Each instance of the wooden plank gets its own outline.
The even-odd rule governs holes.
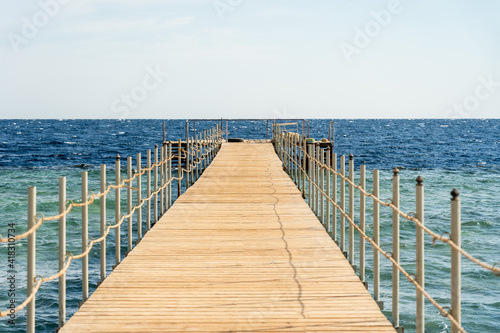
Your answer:
[[[218,332],[394,332],[392,325],[381,312],[337,246],[331,239],[302,198],[300,192],[283,170],[271,144],[267,143],[225,143],[213,162],[198,181],[183,194],[134,249],[100,286],[60,332],[178,332],[183,331]]]

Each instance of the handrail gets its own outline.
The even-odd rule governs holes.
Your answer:
[[[286,131],[279,126],[273,126],[273,134],[276,151],[283,163],[283,167],[301,190],[304,196],[308,193],[308,202],[329,233],[332,227],[334,231],[330,234],[336,242],[336,223],[333,218],[338,210],[341,216],[348,221],[350,230],[357,230],[361,239],[368,241],[374,249],[374,256],[378,252],[391,261],[393,268],[404,275],[417,289],[417,332],[423,332],[424,323],[423,302],[419,299],[418,294],[426,297],[439,311],[442,315],[452,321],[452,332],[467,332],[461,325],[460,302],[460,255],[483,268],[493,272],[496,276],[500,276],[500,267],[486,263],[474,257],[460,247],[460,208],[459,193],[456,189],[452,191],[451,209],[452,213],[452,231],[449,237],[438,234],[423,224],[423,178],[419,176],[417,180],[417,214],[403,212],[399,207],[397,199],[399,195],[399,170],[394,169],[393,186],[393,200],[383,201],[375,194],[367,190],[360,184],[355,184],[353,174],[353,155],[349,161],[349,176],[346,176],[344,170],[338,171],[336,164],[336,154],[330,154],[330,146],[326,147],[327,154],[331,160],[325,161],[325,155],[316,144],[307,142],[305,137],[299,134]],[[397,234],[399,238],[399,216],[414,223],[417,229],[425,232],[433,237],[433,245],[437,239],[451,246],[452,252],[452,308],[441,306],[425,289],[423,285],[423,255],[423,238],[417,236],[417,256],[422,262],[417,264],[417,275],[409,273],[399,264],[399,257],[395,251],[399,252],[399,241],[392,252],[383,250],[375,237],[369,237],[364,231],[364,218],[363,225],[357,225],[354,220],[353,192],[355,188],[360,192],[361,197],[372,198],[374,205],[382,205],[389,208],[393,211],[393,225],[397,224]],[[337,176],[349,186],[350,209],[348,214],[344,207],[335,200],[336,196],[331,193],[331,177],[333,175],[335,192]],[[395,328],[399,329],[399,312],[397,308],[399,301],[399,284],[397,279],[395,287],[393,279],[393,323]],[[330,220],[329,211],[330,203],[333,207],[332,220]],[[355,240],[350,231],[349,245]],[[352,265],[353,253],[349,253],[349,258]],[[325,199],[328,203],[327,208],[322,205]],[[364,178],[365,166],[361,167]],[[350,246],[349,252],[354,251],[354,247]],[[345,230],[341,230],[341,240]],[[364,266],[364,256],[360,265]],[[360,277],[364,282],[364,273]],[[342,201],[345,193],[341,193]],[[343,251],[342,240],[340,246]]]
[[[36,296],[42,284],[60,278],[65,279],[65,275],[73,260],[86,259],[95,244],[104,242],[114,228],[119,235],[120,227],[127,218],[131,224],[133,215],[137,213],[138,242],[142,237],[142,217],[141,208],[148,202],[146,233],[150,227],[151,207],[150,202],[154,201],[154,209],[155,223],[170,208],[172,199],[171,188],[174,181],[178,182],[180,191],[177,196],[181,195],[183,180],[186,189],[197,180],[203,171],[213,160],[220,149],[222,141],[222,129],[216,125],[195,138],[188,138],[185,143],[185,147],[181,147],[181,141],[177,142],[179,148],[176,155],[172,153],[173,149],[172,142],[163,142],[160,148],[161,152],[159,161],[158,156],[159,150],[156,144],[154,151],[155,163],[151,163],[151,149],[147,153],[148,166],[141,167],[141,157],[138,153],[138,172],[125,179],[120,178],[120,158],[118,154],[115,173],[117,177],[116,184],[100,184],[104,190],[97,194],[85,191],[81,202],[69,201],[65,200],[66,177],[60,177],[60,190],[63,183],[64,195],[60,192],[60,207],[64,207],[59,214],[46,217],[41,214],[36,214],[36,188],[30,186],[29,207],[33,207],[33,214],[29,218],[27,231],[14,237],[4,238],[0,237],[0,243],[10,243],[28,238],[28,247],[34,250],[28,253],[28,282],[27,295],[24,301],[14,308],[9,308],[0,312],[0,317],[12,315],[28,307],[27,332],[34,332],[34,304]],[[85,208],[95,203],[96,199],[105,200],[112,189],[117,193],[115,202],[117,215],[115,224],[102,225],[99,238],[91,238],[88,244],[83,244],[81,253],[74,255],[70,253],[62,253],[63,257],[59,257],[60,269],[54,274],[48,277],[34,275],[35,270],[34,249],[36,242],[36,231],[46,222],[58,220],[65,223],[66,217],[76,207]],[[121,200],[119,200],[120,189],[127,189],[127,201],[131,200],[133,191],[141,191],[142,180],[141,176],[146,174],[148,182],[146,197],[142,198],[138,195],[137,205],[129,206],[127,214],[120,213]],[[117,257],[116,267],[121,260],[119,236],[115,242]],[[59,328],[66,322],[65,309],[60,309]],[[177,168],[177,176],[172,175],[172,162],[175,158],[179,161]],[[102,271],[100,276],[106,278],[105,261],[101,251],[101,271],[104,266],[104,275]],[[101,165],[101,181],[105,179],[106,167]],[[82,280],[88,282],[88,272],[83,271]],[[154,172],[154,190],[151,189],[151,172]],[[130,223],[127,238],[132,239]],[[87,180],[87,172],[83,171],[82,179]],[[86,189],[87,181],[82,182],[82,189]],[[65,291],[63,294],[64,300],[60,300],[60,304],[65,304]],[[131,175],[131,163],[128,163],[128,170]],[[67,244],[58,244],[65,249]],[[158,205],[158,196],[160,196],[160,205]],[[185,161],[183,168],[180,161]],[[137,183],[136,187],[132,186],[133,182]],[[83,301],[86,300],[84,291]],[[81,286],[85,289],[89,286]]]

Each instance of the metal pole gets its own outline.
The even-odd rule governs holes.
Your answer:
[[[349,186],[349,217],[351,221],[349,224],[349,261],[351,265],[354,265],[354,227],[352,223],[354,223],[354,187],[352,184],[354,181],[354,163],[353,156],[354,155],[350,154],[349,159],[349,181],[350,179]]]
[[[289,160],[288,155],[289,152],[288,147],[288,142],[287,138],[288,134],[287,132],[283,131],[283,153],[284,163],[286,174],[287,172],[290,176],[289,164]]]
[[[167,180],[168,184],[167,189],[168,187],[167,196],[167,201],[168,207],[169,209],[172,205],[172,154],[172,142],[169,141],[168,145],[167,154],[168,161],[167,162]]]
[[[332,156],[332,166],[334,171],[333,175],[332,194],[333,192],[332,199],[335,202],[337,202],[337,173],[336,173],[338,169],[337,164],[337,153],[333,153]],[[337,239],[337,208],[334,204],[333,206],[332,217],[332,229],[331,236],[334,241],[338,240]]]
[[[59,316],[58,327],[61,328],[65,324],[66,320],[66,273],[63,273],[59,278],[58,292],[59,296]],[[66,260],[66,215],[62,215],[59,219],[59,265],[58,267],[59,271],[63,270]],[[63,214],[66,209],[66,177],[59,177],[59,214]]]
[[[164,197],[166,194],[166,189],[162,187],[165,185],[166,181],[165,182],[166,177],[165,172],[166,154],[165,147],[165,143],[164,141],[160,149],[160,160],[163,164],[160,167],[160,186],[161,190],[159,191],[160,199],[159,197],[160,203],[160,216],[161,216],[165,213],[164,202]]]
[[[291,139],[291,136],[289,132],[286,132],[286,147],[287,153],[286,157],[287,163],[287,170],[289,174],[291,179],[293,180],[292,163]]]
[[[187,171],[186,172],[186,192],[188,188],[189,188],[191,179],[191,169],[190,143],[190,138],[188,137],[186,141],[186,150],[185,167]]]
[[[150,200],[151,194],[151,165],[151,150],[147,150],[147,170],[148,168],[147,175],[147,199],[148,197],[147,204],[146,225],[146,231],[149,231],[151,227],[151,198]]]
[[[320,202],[321,198],[320,191],[319,185],[320,187],[320,166],[318,162],[314,162],[315,168],[315,183],[319,186],[315,186],[315,208],[316,214],[320,219]],[[316,160],[320,161],[320,157],[321,149],[318,142],[316,146],[316,152],[315,156]]]
[[[192,184],[193,184],[198,180],[197,169],[197,160],[198,162],[197,155],[197,139],[195,134],[192,138],[192,162]]]
[[[132,218],[131,214],[132,208],[132,181],[128,181],[127,183],[128,187],[127,192],[127,215],[130,215],[128,219],[127,233],[128,241],[128,249],[127,253],[131,251],[132,249]],[[132,178],[132,157],[128,155],[127,160],[127,178],[130,179]]]
[[[164,142],[162,147],[163,151],[164,160],[165,162],[162,167],[163,177],[163,184],[165,187],[163,190],[163,194],[161,205],[165,206],[165,210],[169,210],[171,205],[170,203],[170,199],[173,193],[166,188],[172,186],[170,185],[165,186],[165,184],[172,184],[167,182],[169,182],[172,174],[170,170],[172,167],[172,159],[171,157],[172,153],[172,149],[168,150],[167,142]]]
[[[82,189],[81,187],[82,203],[84,205],[82,208],[82,253],[86,251],[88,246],[88,206],[86,205],[88,198],[88,172],[83,170],[82,175]],[[88,299],[89,290],[88,269],[88,255],[85,255],[82,259],[82,300],[81,305]]]
[[[400,277],[398,268],[393,264],[392,269],[392,322],[394,327],[398,329],[400,325],[399,320],[399,279]],[[392,256],[395,262],[399,265],[399,254],[400,218],[399,213],[395,210],[393,210],[392,221]],[[399,209],[399,171],[396,167],[393,170],[393,195],[392,202],[395,207]]]
[[[451,297],[452,315],[460,326],[461,324],[461,253],[457,250],[451,247]],[[452,197],[451,204],[451,239],[459,248],[461,245],[461,208],[459,195],[460,193],[456,188],[451,193]],[[452,325],[452,333],[458,333],[459,331],[457,326]]]
[[[268,137],[269,131],[269,120],[267,120],[266,125],[266,141],[269,139],[269,135]]]
[[[210,153],[209,164],[213,161],[213,128],[209,129],[209,139],[210,149]]]
[[[291,133],[288,132],[287,135],[287,140],[288,158],[288,167],[291,179],[294,181],[293,162],[293,153],[292,138]]]
[[[373,240],[376,245],[380,246],[380,217],[379,204],[375,198],[379,198],[379,170],[373,169],[373,190],[372,192],[374,197],[373,202]],[[380,297],[380,254],[378,250],[374,248],[373,251],[373,284],[374,300],[381,306]]]
[[[117,187],[115,190],[115,225],[119,225],[121,218],[120,213],[121,207],[120,188],[119,188],[121,181],[120,168],[121,170],[120,155],[117,155],[115,165],[115,184]],[[120,237],[121,231],[121,227],[119,226],[115,228],[115,265],[113,269],[120,263],[121,259],[121,241]]]
[[[182,144],[180,138],[178,141],[178,179],[179,177],[178,184],[178,196],[176,197],[180,197],[182,189],[182,180],[184,177],[183,178],[182,163]],[[182,174],[182,179],[181,177]]]
[[[361,280],[366,286],[365,275],[365,239],[360,232],[359,247],[360,252],[359,259],[359,275]],[[365,233],[365,215],[366,203],[365,205],[366,198],[364,194],[360,191],[360,213],[359,222],[362,233]],[[360,169],[360,185],[364,190],[366,186],[366,166],[361,164]]]
[[[308,167],[307,171],[309,176],[308,179],[309,179],[308,194],[308,202],[311,209],[313,208],[313,204],[312,195],[313,191],[312,190],[313,185],[312,182],[312,173],[313,175],[312,168],[312,156],[313,146],[310,142],[307,146],[308,155],[307,157]]]
[[[303,137],[303,140],[302,145],[303,143],[302,152],[302,164],[303,168],[302,175],[302,196],[305,200],[306,182],[306,168],[307,170],[306,163],[307,159],[306,155],[307,147],[307,142],[305,137]]]
[[[139,243],[142,238],[142,205],[141,207],[142,199],[142,178],[141,174],[142,172],[141,153],[137,153],[137,192],[136,196],[137,202],[137,237],[136,244]]]
[[[312,145],[311,155],[312,155],[311,159],[312,163],[312,167],[311,171],[312,177],[312,208],[316,216],[317,216],[316,205],[316,199],[317,201],[316,194],[316,186],[315,188],[316,180],[316,162],[314,161],[316,158],[316,146],[314,142]]]
[[[424,259],[424,230],[418,226],[416,226],[416,282],[425,289]],[[417,289],[416,292],[416,329],[417,333],[424,333],[425,329],[425,299],[423,294]],[[416,218],[424,225],[424,186],[422,177],[418,175],[416,187]]]
[[[292,146],[294,154],[294,158],[293,169],[295,172],[295,184],[300,187],[299,168],[300,163],[299,152],[299,145],[300,139],[297,135],[293,139],[293,144]]]
[[[326,229],[329,235],[330,233],[331,235],[331,222],[330,218],[331,206],[332,205],[329,199],[330,197],[331,199],[331,170],[330,172],[331,164],[331,151],[330,147],[327,147],[326,152],[326,165],[328,169],[326,171],[326,190],[327,200],[325,201],[326,207],[326,212],[325,216],[324,223],[326,223]]]
[[[326,225],[325,215],[325,211],[324,196],[320,191],[319,195],[320,201],[320,219],[323,225]],[[319,179],[320,183],[320,190],[323,191],[325,190],[325,175],[324,170],[319,164],[318,167],[320,175]],[[321,163],[323,164],[324,162],[325,157],[325,153],[324,149],[319,148],[319,158]]]
[[[155,224],[158,220],[158,193],[157,195],[158,187],[158,162],[159,164],[158,155],[158,146],[159,145],[155,144],[154,151],[154,165],[155,163],[154,171],[154,193],[155,191],[154,198],[153,207],[154,215],[153,217]]]
[[[35,286],[36,258],[36,230],[28,236],[27,255],[27,292],[26,290],[27,298],[33,291]],[[28,189],[28,217],[27,226],[29,230],[35,226],[36,220],[36,187],[31,185]],[[27,333],[35,333],[35,298],[34,296],[27,306]]]
[[[101,241],[100,248],[100,281],[102,282],[106,277],[106,237]],[[100,199],[100,237],[104,237],[106,226],[106,195],[102,195]],[[100,192],[103,193],[106,191],[106,165],[102,164],[100,172]]]
[[[340,182],[340,190],[341,200],[340,207],[343,212],[345,212],[345,178],[344,180],[345,174],[345,157],[343,154],[340,158],[340,170],[341,168],[340,175],[341,173]],[[342,252],[346,255],[345,248],[345,216],[341,211],[340,216],[340,248]]]

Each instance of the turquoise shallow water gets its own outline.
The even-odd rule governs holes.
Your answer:
[[[337,122],[336,151],[340,154],[355,153],[356,167],[365,162],[369,171],[367,187],[371,188],[371,168],[381,168],[381,198],[391,198],[391,168],[397,165],[401,170],[401,207],[408,212],[414,211],[414,193],[416,176],[421,175],[425,178],[426,225],[440,234],[449,231],[450,191],[455,187],[461,191],[462,211],[462,247],[478,258],[489,263],[500,262],[500,194],[499,121],[436,121],[346,120]],[[112,164],[117,153],[123,156],[145,151],[161,140],[161,121],[63,121],[64,126],[57,121],[29,121],[17,128],[19,121],[0,121],[5,130],[0,136],[3,143],[0,147],[0,235],[5,236],[8,223],[15,223],[17,234],[26,229],[27,186],[36,184],[38,192],[38,211],[46,215],[57,214],[58,176],[68,177],[68,198],[79,199],[80,172],[89,170],[90,190],[98,193],[99,163]],[[462,323],[469,332],[500,332],[500,278],[463,259],[462,264]],[[450,248],[438,242],[433,247],[431,238],[426,235],[426,287],[430,294],[445,307],[450,305]],[[57,272],[57,223],[49,222],[37,232],[37,274],[48,276]],[[37,332],[53,332],[57,325],[57,281],[43,285],[37,297]],[[414,331],[415,289],[401,277],[401,322],[407,332]],[[414,224],[401,220],[401,263],[410,272],[414,272]],[[68,274],[68,316],[76,311],[81,297],[80,266],[78,261],[73,263]],[[20,241],[16,246],[17,293],[15,301],[20,302],[25,298],[26,241]],[[80,211],[76,208],[68,220],[68,252],[78,253],[80,249]],[[450,323],[428,302],[426,308],[427,332],[450,332]],[[0,306],[5,309],[8,301],[7,264],[7,246],[0,244]],[[382,298],[387,316],[391,314],[391,266],[387,260],[382,260]],[[391,250],[391,210],[381,207],[381,235],[383,248]],[[263,137],[262,125],[249,122],[243,130],[241,124],[234,124],[234,136]],[[90,270],[90,291],[95,290],[99,277],[99,252],[97,248],[91,251]],[[0,320],[0,331],[21,332],[25,330],[25,310],[18,315],[15,325],[9,325],[5,319]],[[90,210],[89,236],[97,238],[99,231],[99,207],[97,202]],[[315,120],[311,124],[311,135],[318,139],[327,136],[328,121]],[[183,135],[183,121],[170,121],[169,139],[176,139]],[[108,274],[114,262],[113,236],[108,243]],[[367,278],[371,292],[371,247],[367,245]],[[108,197],[108,218],[114,222],[114,194]],[[367,233],[371,233],[371,201],[367,200]],[[27,133],[32,139],[21,138],[18,132]],[[109,168],[107,180],[114,179],[113,171]],[[423,140],[427,145],[415,147],[417,140]],[[122,245],[125,244],[125,228],[122,228]],[[461,143],[457,145],[451,134],[456,135]],[[427,131],[415,134],[414,128]],[[47,127],[51,133],[43,133]],[[67,124],[73,125],[70,131]]]

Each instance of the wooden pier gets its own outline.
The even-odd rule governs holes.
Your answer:
[[[225,143],[213,162],[194,185],[187,190],[98,288],[71,319],[61,328],[61,332],[180,332],[187,331],[210,332],[266,332],[270,331],[293,332],[395,332],[394,328],[381,311],[357,276],[344,256],[303,199],[300,192],[282,168],[282,164],[270,143]]]

